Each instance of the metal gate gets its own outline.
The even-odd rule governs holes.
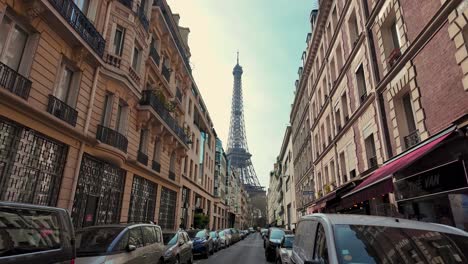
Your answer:
[[[75,227],[79,227],[95,225],[118,223],[120,219],[120,215],[124,185],[126,171],[108,163],[99,160],[87,154],[83,154],[78,183],[75,195],[74,203],[72,211],[72,216]]]
[[[56,206],[59,191],[68,150],[68,146],[53,140],[33,130],[20,125],[14,122],[0,119],[0,200],[37,204],[41,205]]]
[[[175,216],[176,206],[177,194],[176,192],[164,187],[162,187],[160,202],[159,217],[159,221],[158,223],[162,229],[167,229],[171,230],[175,228]]]
[[[154,221],[155,215],[156,195],[156,191],[157,185],[150,181],[139,176],[135,175],[133,179],[132,190],[130,201],[130,204],[128,216],[128,222],[145,222]]]

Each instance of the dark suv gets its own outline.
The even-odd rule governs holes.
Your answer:
[[[276,256],[276,248],[279,247],[283,238],[286,233],[291,234],[291,231],[285,230],[278,228],[270,228],[268,231],[268,236],[265,240],[265,256],[267,261],[271,261],[275,260]]]
[[[65,209],[50,207],[16,203],[4,202],[0,202],[0,263],[13,263],[17,264],[28,263],[73,263],[75,256],[75,241],[74,232],[70,217],[68,213]]]

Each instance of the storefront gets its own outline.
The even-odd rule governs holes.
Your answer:
[[[462,133],[454,132],[451,136],[446,139],[437,149],[426,155],[411,166],[396,173],[394,177],[395,195],[399,211],[406,218],[415,220],[445,224],[457,227],[464,230],[468,230],[468,177],[467,173],[468,151],[468,140]]]

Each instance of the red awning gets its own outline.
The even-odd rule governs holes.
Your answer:
[[[453,128],[447,132],[442,134],[435,138],[427,140],[411,150],[407,153],[403,153],[401,156],[389,161],[375,171],[349,193],[342,197],[347,199],[349,203],[359,203],[381,195],[393,192],[392,174],[408,166],[432,150],[440,143],[452,134]]]

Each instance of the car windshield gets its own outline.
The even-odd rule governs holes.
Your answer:
[[[77,254],[84,253],[105,253],[110,245],[113,241],[119,234],[125,228],[121,227],[115,227],[109,228],[101,227],[99,228],[91,228],[82,230],[76,232],[76,250]]]
[[[226,236],[225,235],[224,231],[220,231],[222,232],[219,232],[219,236],[222,237]]]
[[[206,236],[206,232],[202,230],[203,231],[199,231],[195,236],[197,238],[205,238]]]
[[[436,263],[428,260],[437,260],[437,263],[468,263],[468,239],[463,236],[424,230],[389,227],[375,226],[351,225],[337,225],[334,229],[337,255],[340,264],[363,263],[373,264],[384,263]]]
[[[273,229],[270,234],[270,239],[282,239],[285,233],[283,230],[277,229]]]
[[[210,233],[210,237],[215,238],[216,238],[216,233],[217,232],[213,231],[211,232]]]
[[[285,236],[284,238],[283,247],[286,248],[292,248],[294,241],[294,236]]]
[[[167,245],[171,246],[176,244],[178,236],[174,233],[163,233],[163,240],[165,245]]]

